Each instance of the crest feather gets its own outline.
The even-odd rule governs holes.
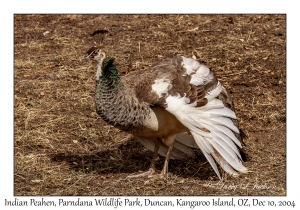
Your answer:
[[[90,35],[92,36],[96,36],[97,34],[98,40],[98,44],[96,41],[95,44],[96,44],[100,46],[104,45],[103,44],[103,41],[106,36],[106,35],[108,32],[109,31],[102,29],[100,29],[95,31]]]

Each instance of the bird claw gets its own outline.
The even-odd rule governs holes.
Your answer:
[[[138,174],[134,175],[130,175],[126,177],[129,178],[136,178],[143,177],[147,176],[149,178],[153,176],[154,176],[154,174],[159,170],[152,168],[151,167],[148,171]]]
[[[160,173],[160,174],[153,175],[150,177],[149,175],[148,178],[150,178],[150,179],[144,182],[144,185],[150,184],[149,183],[157,180],[161,180],[166,181],[167,179],[167,174]]]

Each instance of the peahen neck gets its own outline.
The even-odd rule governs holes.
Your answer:
[[[142,118],[143,115],[149,114],[149,110],[144,109],[140,110],[138,109],[139,105],[138,101],[132,92],[130,88],[123,84],[118,73],[117,68],[114,64],[114,58],[107,57],[103,64],[101,75],[96,82],[95,100],[96,108],[97,113],[101,116],[103,120],[123,130],[129,131],[133,127],[138,127],[143,123]]]
[[[107,85],[108,84],[115,86],[120,85],[120,79],[116,65],[114,65],[114,58],[108,56],[104,61],[103,63],[103,67],[101,69],[101,75],[99,79],[100,79],[100,82]]]

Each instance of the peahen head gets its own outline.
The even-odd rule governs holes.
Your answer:
[[[105,52],[101,46],[96,45],[92,47],[87,51],[87,53],[81,58],[84,59],[90,59],[95,60],[98,62],[96,76],[96,77],[97,82],[102,75],[103,79],[105,76],[106,78],[108,77],[112,79],[117,79],[119,78],[117,69],[114,63],[115,58],[108,56],[107,56]]]
[[[98,45],[96,41],[94,44],[96,44],[92,47],[86,52],[82,58],[83,59],[88,59],[95,60],[98,62],[96,76],[96,80],[100,80],[99,79],[102,74],[102,70],[106,64],[103,63],[107,63],[107,57],[103,47],[103,40],[105,36],[108,32],[107,30],[97,30],[91,34],[91,36],[95,36],[95,34],[98,38],[98,43],[99,43]],[[110,61],[109,63],[111,63]]]
[[[89,49],[82,58],[83,59],[92,59],[98,61],[102,66],[102,64],[106,57],[106,54],[101,45],[95,45]]]
[[[102,68],[103,62],[104,62],[106,58],[106,54],[105,52],[100,45],[96,45],[92,47],[91,47],[82,58],[83,59],[92,59],[97,61],[98,62],[96,76],[96,80],[99,80],[99,78],[102,74]]]

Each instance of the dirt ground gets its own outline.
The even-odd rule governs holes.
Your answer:
[[[14,15],[14,196],[29,195],[117,195],[264,195],[286,195],[286,15],[99,15],[22,15]],[[82,62],[80,58],[92,46],[94,41],[90,34],[97,29],[107,29],[109,33],[104,43],[109,54],[118,60],[120,74],[148,67],[159,58],[171,54],[177,54],[196,58],[214,71],[218,78],[231,94],[234,100],[236,111],[241,127],[247,135],[245,150],[251,158],[244,164],[250,171],[236,178],[228,176],[222,172],[223,180],[219,181],[213,170],[202,154],[198,154],[196,159],[185,161],[171,160],[169,166],[169,177],[167,182],[156,181],[144,186],[145,178],[127,179],[127,175],[148,169],[152,155],[130,135],[106,124],[96,113],[93,99],[94,93],[96,64],[92,62]],[[158,160],[158,167],[162,169],[163,157]]]

